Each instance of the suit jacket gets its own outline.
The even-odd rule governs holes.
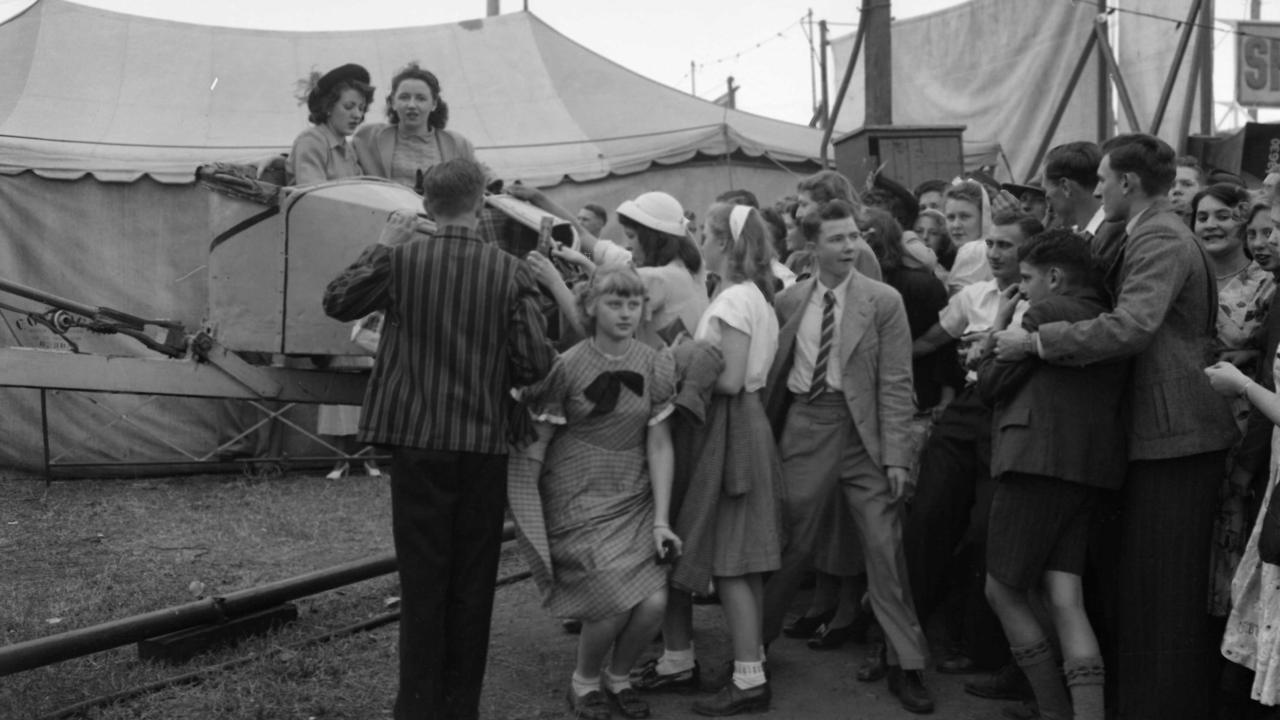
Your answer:
[[[1008,471],[1031,474],[1116,490],[1123,484],[1126,456],[1122,395],[1130,364],[1126,360],[1098,363],[1084,368],[1049,364],[1034,356],[1015,362],[1002,362],[989,355],[979,368],[977,389],[985,402],[994,406],[991,471],[995,478]],[[1055,296],[1030,306],[1023,317],[1023,328],[1035,332],[1042,324],[1055,321],[1078,322],[1094,318],[1108,309],[1096,289],[1091,289]]]
[[[366,393],[357,436],[360,442],[446,451],[506,454],[510,388],[530,384],[547,375],[557,354],[546,336],[534,274],[525,262],[481,241],[472,229],[458,226],[445,226],[429,239],[412,240],[396,247],[373,245],[327,287],[323,301],[327,315],[348,322],[376,310],[386,311],[386,320]]]
[[[872,460],[881,467],[909,467],[912,461],[909,427],[913,414],[911,336],[902,298],[892,287],[851,270],[853,276],[848,284],[840,329],[843,370],[841,388],[858,433]],[[776,435],[780,435],[791,399],[786,383],[794,361],[796,335],[805,308],[818,284],[816,278],[810,277],[784,290],[774,301],[780,327],[779,347],[769,374],[765,406]]]
[[[1238,434],[1228,402],[1211,389],[1202,369],[1212,363],[1212,343],[1216,334],[1217,286],[1202,247],[1182,220],[1161,201],[1141,214],[1131,233],[1100,232],[1094,243],[1099,255],[1112,258],[1104,279],[1112,293],[1114,309],[1091,320],[1071,323],[1055,322],[1042,325],[1038,331],[1044,358],[1051,363],[1080,366],[1133,356],[1132,377],[1127,390],[1129,459],[1138,460],[1178,458],[1230,448]]]
[[[392,159],[396,144],[397,134],[397,125],[377,123],[363,125],[356,130],[351,142],[354,147],[359,164],[365,174],[385,178],[391,178]],[[446,129],[438,129],[434,131],[441,154],[440,162],[462,157],[476,160],[473,145],[462,135]]]

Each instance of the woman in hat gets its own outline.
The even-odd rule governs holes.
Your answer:
[[[309,185],[364,174],[347,139],[363,121],[368,104],[372,101],[374,87],[369,85],[370,77],[366,69],[356,64],[346,64],[321,76],[313,72],[306,99],[313,127],[301,133],[295,141],[286,165],[288,182],[292,185]],[[356,454],[361,448],[355,440],[361,409],[359,405],[319,405],[316,430],[319,434],[332,437],[336,446],[346,455]],[[329,360],[329,368],[368,368],[373,361],[366,357],[334,357]],[[341,479],[349,472],[349,463],[345,459],[339,461],[326,477],[332,480]],[[365,472],[372,477],[381,476],[381,471],[373,460],[365,460]]]
[[[300,134],[295,140],[286,164],[287,183],[291,185],[309,185],[340,178],[363,175],[354,150],[346,142],[363,120],[374,89],[369,83],[370,77],[366,69],[356,64],[346,64],[321,75],[314,72],[309,80],[306,101],[312,126]]]
[[[356,133],[353,142],[360,165],[365,174],[386,178],[419,191],[421,175],[429,168],[441,162],[460,157],[475,160],[474,147],[464,136],[446,128],[449,115],[448,105],[441,97],[441,84],[433,73],[411,61],[392,78],[391,91],[386,100],[386,112],[389,122],[366,125]]]

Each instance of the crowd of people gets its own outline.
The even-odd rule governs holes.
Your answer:
[[[676,197],[656,190],[624,202],[612,213],[623,237],[604,239],[611,213],[595,203],[572,214],[535,189],[509,184],[507,192],[571,223],[580,242],[516,256],[484,236],[477,216],[491,178],[464,137],[450,130],[436,76],[411,64],[392,80],[387,125],[360,126],[373,91],[362,68],[347,65],[315,80],[312,128],[299,137],[288,165],[297,185],[366,173],[417,188],[437,229],[425,238],[413,212],[397,212],[378,240],[325,291],[324,310],[339,321],[386,313],[356,440],[391,449],[393,527],[402,584],[398,718],[477,717],[504,508],[509,505],[548,611],[581,634],[565,697],[575,718],[649,717],[649,692],[712,689],[692,709],[709,717],[764,711],[773,703],[768,650],[783,635],[823,651],[853,639],[878,641],[856,678],[886,684],[907,711],[931,713],[929,628],[935,630],[936,672],[972,673],[967,693],[1023,702],[1008,711],[1047,719],[1264,717],[1280,702],[1280,508],[1271,509],[1270,430],[1280,417],[1273,376],[1280,312],[1271,312],[1280,257],[1280,195],[1223,173],[1215,178],[1156,138],[1138,134],[1059,145],[1048,153],[1037,185],[1001,185],[982,172],[921,183],[914,191],[878,176],[862,191],[830,169],[800,180],[795,193],[763,207],[749,190],[727,188],[696,224]],[[693,602],[711,595],[721,604],[732,650],[727,682],[708,689],[695,643]],[[789,615],[799,588],[813,577],[809,606]]]

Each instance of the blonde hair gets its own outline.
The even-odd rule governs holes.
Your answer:
[[[590,280],[582,284],[577,293],[577,307],[580,321],[588,337],[594,336],[596,328],[595,319],[591,311],[598,300],[603,296],[612,294],[624,297],[638,297],[644,300],[646,293],[644,284],[639,274],[631,265],[616,263],[598,268]]]
[[[767,299],[773,300],[776,279],[772,270],[772,261],[775,253],[770,232],[758,210],[747,206],[719,202],[712,205],[707,214],[707,227],[711,235],[711,240],[723,246],[728,260],[725,279],[735,283],[748,281],[755,282]],[[747,213],[737,239],[733,237],[730,219],[733,212],[738,207],[746,208]]]

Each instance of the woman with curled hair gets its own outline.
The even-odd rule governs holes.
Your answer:
[[[1245,188],[1220,182],[1198,192],[1190,203],[1193,229],[1204,249],[1217,280],[1218,294],[1218,312],[1216,322],[1216,359],[1235,365],[1252,377],[1261,356],[1262,337],[1275,286],[1275,276],[1250,258],[1246,241],[1250,197]],[[1209,611],[1216,616],[1225,616],[1230,610],[1232,577],[1243,553],[1248,530],[1245,497],[1247,489],[1230,482],[1229,471],[1223,482],[1222,500],[1215,521],[1211,560]],[[1237,398],[1230,402],[1238,425],[1243,432],[1247,425],[1250,407],[1247,399]]]
[[[374,89],[369,83],[370,77],[366,69],[356,64],[346,64],[322,75],[313,72],[306,99],[313,127],[305,131],[296,138],[286,163],[287,182],[292,185],[309,185],[364,174],[354,150],[347,140],[363,120]],[[356,456],[364,451],[355,440],[361,409],[359,405],[325,405],[318,407],[317,433],[334,438],[335,445],[347,456]],[[329,368],[367,368],[372,366],[372,358],[339,356],[329,359]],[[341,479],[349,473],[349,460],[341,459],[325,477],[331,480]],[[382,473],[373,460],[364,460],[365,473],[376,478]]]
[[[363,120],[373,94],[369,73],[359,64],[346,64],[324,74],[312,73],[307,82],[306,102],[312,127],[302,132],[295,140],[286,162],[286,180],[288,185],[307,185],[364,174],[356,153],[347,141]]]
[[[411,62],[395,74],[386,101],[386,112],[389,122],[366,125],[356,133],[353,142],[360,164],[366,174],[387,178],[402,185],[420,190],[420,177],[427,169],[441,162],[459,157],[475,160],[475,151],[470,141],[462,135],[446,128],[449,115],[448,106],[441,96],[441,84],[433,73]]]

